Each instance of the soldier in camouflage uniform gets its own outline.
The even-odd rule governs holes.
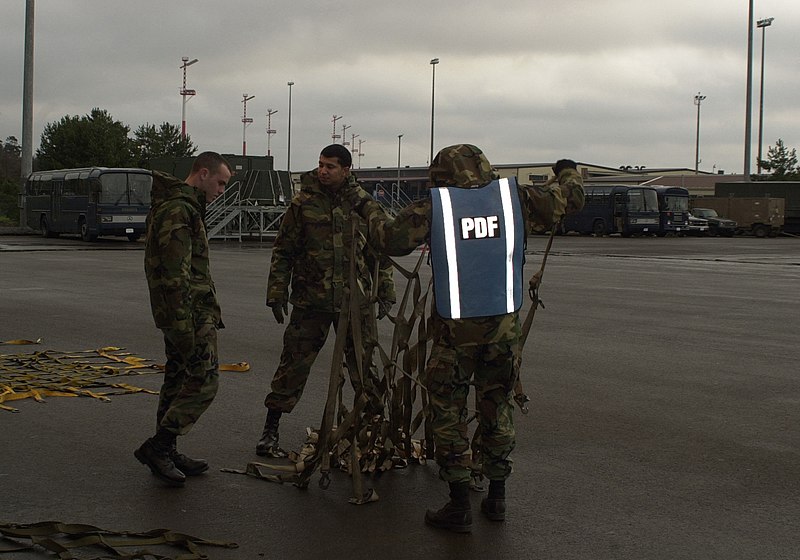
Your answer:
[[[176,437],[187,433],[214,399],[218,385],[217,329],[222,327],[221,314],[209,268],[209,249],[204,220],[205,206],[222,193],[231,176],[230,164],[215,152],[204,152],[197,157],[185,182],[161,172],[154,172],[145,248],[145,270],[149,288],[152,311],[156,326],[163,331],[166,355],[165,375],[159,398],[156,434],[144,442],[134,453],[138,460],[149,467],[154,475],[171,486],[183,486],[186,476],[198,475],[209,469],[206,461],[188,457],[176,450]]]
[[[365,245],[366,225],[340,196],[344,188],[366,195],[350,172],[352,161],[351,153],[343,145],[333,144],[321,150],[318,169],[302,174],[301,190],[293,199],[284,216],[274,244],[267,289],[266,305],[270,307],[278,323],[283,323],[290,302],[292,313],[284,334],[283,351],[264,403],[268,411],[263,433],[256,447],[259,456],[282,457],[287,455],[279,446],[278,426],[281,415],[292,411],[301,397],[312,366],[325,341],[331,325],[336,326],[347,285],[351,247],[355,244],[357,274],[365,294],[371,293],[372,275],[377,258]],[[388,312],[396,299],[390,263],[385,258],[380,261],[377,295],[380,319]],[[383,409],[373,381],[376,374],[371,362],[363,369],[367,377],[363,385],[370,403],[366,412],[377,413]],[[362,309],[363,341],[368,357],[376,342],[365,298]],[[362,386],[355,367],[352,338],[348,336],[345,353],[353,389],[360,392]],[[357,220],[359,235],[352,236],[352,220]]]
[[[445,318],[438,312],[441,296],[435,287],[451,288],[452,280],[438,284],[435,244],[431,246],[435,294],[431,323],[432,352],[426,367],[425,377],[429,398],[427,417],[432,427],[441,478],[450,484],[450,501],[438,511],[426,511],[425,522],[433,526],[459,532],[470,532],[472,520],[469,499],[469,487],[472,461],[467,422],[469,415],[467,401],[471,378],[476,386],[483,473],[490,481],[488,496],[481,502],[481,510],[490,520],[505,520],[505,482],[513,468],[509,456],[515,445],[512,392],[518,375],[516,358],[521,332],[518,310],[489,316],[470,316],[462,318]],[[362,217],[368,220],[371,244],[390,255],[406,254],[420,245],[430,243],[434,222],[432,197],[418,201],[405,208],[393,221],[375,203],[354,190],[347,194]],[[581,179],[572,160],[559,160],[554,167],[558,185],[538,187],[518,185],[517,193],[523,224],[519,225],[522,238],[530,230],[548,228],[565,214],[583,208],[584,196]],[[429,170],[433,187],[457,187],[461,189],[479,189],[499,178],[484,155],[476,146],[460,144],[443,149],[435,157]],[[484,283],[480,288],[487,294],[498,292],[498,287]],[[464,269],[476,267],[478,263],[471,260]],[[501,247],[501,261],[506,257]],[[506,287],[501,285],[499,289],[501,295]],[[518,274],[521,281],[521,261]]]

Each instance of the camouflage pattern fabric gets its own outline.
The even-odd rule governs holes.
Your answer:
[[[346,185],[335,191],[322,187],[318,180],[317,169],[303,174],[301,181],[301,190],[293,199],[283,219],[274,244],[267,289],[267,304],[288,301],[296,306],[319,311],[336,312],[340,311],[349,268],[349,247],[356,245],[358,277],[362,279],[364,293],[370,293],[375,258],[364,241],[367,232],[366,223],[353,211],[349,201],[341,196],[344,191],[356,191],[365,197],[370,197],[358,184],[355,177],[351,174]],[[395,302],[396,298],[391,265],[385,257],[381,260],[377,296],[379,300]],[[360,235],[352,239],[351,220],[358,220]],[[291,284],[291,297],[288,291]]]
[[[166,358],[164,380],[160,392],[157,413],[157,428],[163,428],[177,435],[185,435],[212,402],[217,392],[219,381],[218,371],[217,330],[211,323],[198,324],[194,337],[194,348],[192,354],[187,358],[173,342],[172,330],[165,328],[164,335]]]
[[[147,220],[148,225],[145,246],[145,269],[150,295],[151,308],[156,326],[164,332],[167,361],[164,385],[158,412],[159,424],[177,434],[186,433],[210,403],[216,391],[217,360],[216,329],[222,327],[221,314],[209,265],[209,246],[204,223],[205,199],[203,193],[172,176],[153,171],[152,204]]]
[[[426,412],[433,428],[441,477],[452,482],[469,480],[469,466],[472,459],[466,434],[468,417],[466,402],[470,376],[474,376],[479,402],[479,415],[484,474],[491,479],[504,479],[511,473],[511,465],[508,455],[514,446],[512,390],[518,367],[513,350],[517,348],[521,333],[518,313],[467,319],[445,319],[436,314],[434,304],[431,319],[432,354],[425,370],[429,381],[430,401]],[[430,198],[420,200],[403,209],[394,220],[388,217],[378,204],[354,189],[346,193],[354,207],[368,222],[370,245],[389,255],[404,255],[429,242],[432,216]],[[585,202],[581,176],[573,168],[559,172],[557,184],[541,186],[517,185],[528,232],[547,230],[567,213],[580,210]],[[461,144],[442,149],[431,163],[430,174],[434,186],[481,187],[497,177],[485,155],[476,146]]]
[[[513,401],[508,397],[515,384],[518,372],[514,358],[515,343],[504,342],[484,345],[460,346],[452,345],[446,337],[435,340],[425,373],[429,396],[428,417],[434,436],[436,462],[440,467],[440,477],[447,482],[469,482],[472,473],[473,461],[468,430],[469,413],[467,403],[472,378],[480,396],[476,400],[480,439],[480,453],[483,475],[490,480],[504,480],[512,473],[512,461],[508,458],[516,443],[513,419]]]
[[[338,313],[324,312],[296,307],[292,308],[289,324],[284,332],[283,347],[280,362],[271,383],[271,391],[265,398],[265,407],[288,413],[292,412],[301,397],[313,364],[328,335],[331,325],[336,329],[339,317]],[[376,394],[376,384],[377,372],[371,363],[362,369],[369,376],[364,385],[365,392],[374,410],[378,411],[382,409],[380,394]],[[356,374],[354,347],[351,332],[348,333],[345,356],[353,387],[357,395],[363,384]],[[372,326],[374,322],[366,315],[367,308],[362,308],[362,340],[367,356],[373,355],[369,349],[374,348],[377,342]]]

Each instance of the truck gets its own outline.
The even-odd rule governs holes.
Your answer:
[[[783,199],[785,204],[785,213],[783,233],[800,234],[800,181],[752,181],[750,182],[716,182],[715,187],[715,197],[724,197],[745,198],[750,197],[757,198],[770,197]]]
[[[750,233],[758,237],[776,236],[780,233],[784,225],[785,203],[784,198],[760,197],[730,197],[702,197],[694,200],[693,207],[709,208],[715,210],[719,216],[736,221],[736,233]]]

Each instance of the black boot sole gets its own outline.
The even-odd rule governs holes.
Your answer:
[[[152,474],[168,485],[174,487],[183,487],[185,482],[186,481],[178,481],[165,476],[153,466],[141,452],[140,449],[135,449],[134,454],[135,458],[141,463],[149,468]]]
[[[472,525],[455,524],[443,522],[440,522],[436,520],[431,518],[427,512],[425,518],[425,523],[430,526],[440,529],[447,530],[453,532],[465,534],[467,533],[471,533]]]

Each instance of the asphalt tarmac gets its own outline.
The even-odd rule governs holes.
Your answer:
[[[208,459],[212,469],[178,489],[165,487],[134,459],[132,451],[153,432],[157,397],[141,394],[114,396],[109,403],[87,398],[47,398],[45,402],[15,401],[19,413],[0,412],[0,523],[30,523],[53,520],[131,531],[167,528],[207,539],[237,542],[238,549],[203,548],[211,559],[402,558],[670,559],[792,559],[800,557],[800,384],[797,377],[800,294],[800,239],[787,238],[599,238],[567,236],[556,238],[540,292],[546,308],[539,310],[524,354],[523,379],[532,400],[529,415],[516,414],[515,472],[508,484],[508,515],[506,523],[489,522],[478,513],[479,494],[472,495],[474,523],[472,535],[449,534],[423,525],[424,510],[444,504],[448,493],[432,462],[393,471],[371,483],[381,499],[360,507],[348,503],[352,487],[348,476],[335,472],[328,490],[319,489],[316,474],[306,490],[222,472],[259,459],[253,451],[264,421],[263,399],[280,353],[283,328],[263,306],[270,244],[213,242],[210,257],[226,326],[218,338],[222,363],[249,362],[249,373],[222,372],[219,396],[180,446],[187,454]],[[43,339],[37,346],[0,346],[0,353],[123,347],[137,356],[163,361],[162,339],[152,323],[143,271],[143,245],[118,238],[86,244],[75,238],[49,239],[0,235],[0,339]],[[284,447],[299,448],[307,426],[319,426],[326,393],[333,335],[314,367],[305,395],[293,414],[284,417],[281,434]],[[546,237],[530,238],[526,278],[538,268]],[[158,374],[129,378],[133,384],[158,390]],[[2,558],[47,558],[45,554],[17,553]],[[388,343],[390,325],[383,321],[381,338]],[[398,259],[409,268],[415,256]]]

